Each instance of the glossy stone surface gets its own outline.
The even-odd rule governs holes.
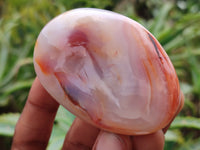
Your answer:
[[[138,23],[124,16],[112,12],[96,9],[75,9],[62,14],[51,21],[43,28],[36,42],[34,54],[34,64],[37,75],[42,84],[49,93],[62,105],[77,116],[94,125],[106,130],[118,133],[133,135],[144,134],[148,134],[163,128],[172,120],[180,104],[181,96],[178,79],[173,66],[164,50],[151,33]]]

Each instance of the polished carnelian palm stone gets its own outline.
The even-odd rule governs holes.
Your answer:
[[[138,23],[124,16],[108,11],[97,9],[90,9],[77,9],[69,11],[60,15],[48,23],[41,32],[36,42],[34,54],[34,62],[35,70],[40,81],[45,88],[58,102],[75,115],[92,124],[105,130],[118,133],[131,135],[148,134],[163,128],[171,121],[176,113],[182,98],[178,79],[172,63],[163,48],[151,33]]]

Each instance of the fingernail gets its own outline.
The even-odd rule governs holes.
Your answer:
[[[102,132],[97,139],[96,144],[96,148],[95,146],[94,150],[125,150],[125,144],[122,138],[116,134],[107,132]]]

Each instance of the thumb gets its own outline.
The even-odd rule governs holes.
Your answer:
[[[129,150],[133,149],[131,147],[131,141],[129,136],[121,135],[108,132],[104,131],[101,131],[98,136],[93,148],[93,150]]]

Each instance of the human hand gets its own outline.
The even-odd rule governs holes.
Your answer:
[[[56,113],[59,105],[45,90],[42,86],[37,78],[36,78],[33,84],[28,97],[26,104],[19,120],[16,126],[11,150],[42,150],[46,149],[52,129]],[[135,136],[129,136],[116,134],[103,131],[83,121],[78,118],[76,118],[66,136],[63,146],[62,150],[133,150],[163,150],[164,144],[164,134],[169,126],[155,133],[147,135]],[[183,102],[182,102],[177,113],[178,114],[183,106]]]

